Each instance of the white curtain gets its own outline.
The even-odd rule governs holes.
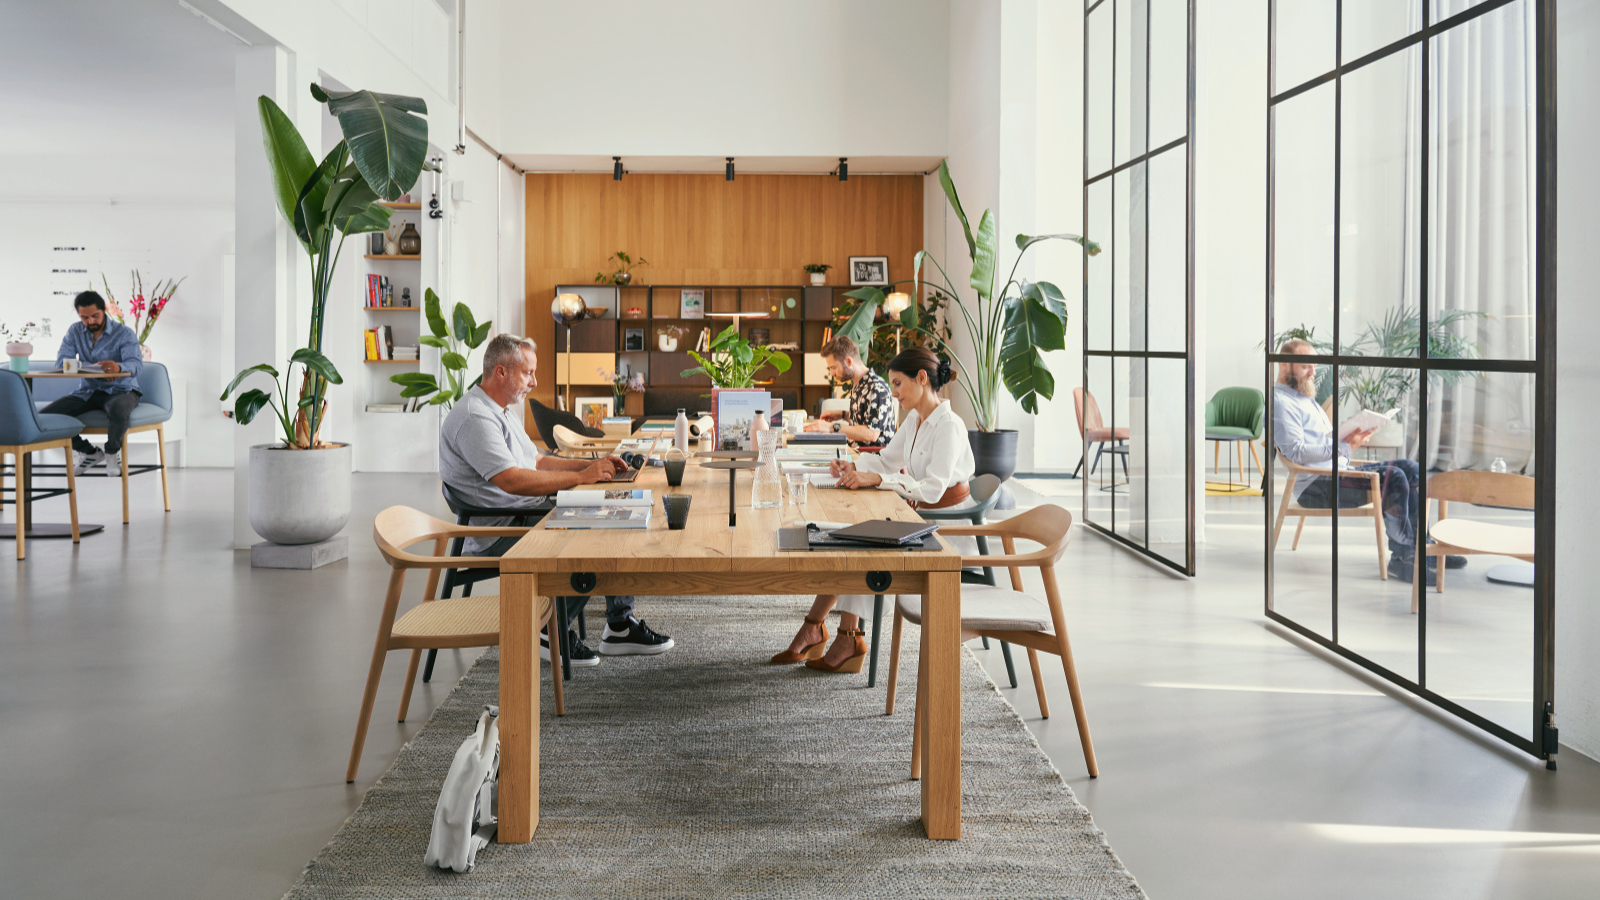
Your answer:
[[[1430,318],[1436,320],[1445,309],[1484,314],[1461,322],[1454,331],[1477,345],[1477,356],[1484,359],[1529,360],[1534,358],[1535,273],[1534,268],[1536,98],[1533,3],[1522,0],[1450,30],[1433,41],[1430,70]],[[1427,468],[1488,468],[1496,457],[1504,458],[1510,471],[1533,473],[1533,376],[1489,374],[1448,385],[1437,379],[1430,385]]]

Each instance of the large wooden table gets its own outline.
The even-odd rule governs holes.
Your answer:
[[[921,645],[924,704],[921,765],[922,817],[929,838],[956,839],[961,835],[959,624],[959,555],[946,545],[939,551],[779,552],[777,529],[801,516],[788,501],[778,510],[750,510],[751,472],[738,472],[738,527],[728,527],[728,472],[701,468],[691,460],[680,489],[667,488],[663,469],[647,466],[632,487],[653,489],[657,505],[647,530],[531,530],[501,560],[499,841],[530,842],[538,825],[540,662],[535,596],[618,595],[643,596],[904,593],[923,594]],[[812,490],[804,511],[813,520],[853,522],[882,517],[918,522],[918,515],[893,491]],[[694,497],[686,529],[669,531],[659,497],[666,492],[690,493]],[[868,586],[869,573],[886,573],[891,584]],[[772,634],[773,648],[782,647],[792,635],[786,632]]]

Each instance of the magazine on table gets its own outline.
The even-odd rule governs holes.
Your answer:
[[[544,526],[549,529],[645,529],[649,525],[652,509],[648,506],[558,506],[545,517]]]
[[[654,502],[652,491],[648,489],[594,489],[560,490],[556,496],[556,508],[575,507],[651,507]]]

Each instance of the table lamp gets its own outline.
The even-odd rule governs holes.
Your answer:
[[[561,293],[556,296],[551,308],[552,317],[556,323],[566,326],[566,358],[569,371],[567,380],[565,408],[570,412],[570,378],[571,328],[574,323],[583,319],[586,315],[586,304],[582,296],[574,293]],[[557,373],[559,378],[560,360],[558,359]]]
[[[901,314],[911,306],[911,298],[909,294],[896,291],[886,296],[882,306],[884,313],[896,322],[896,354],[900,352],[901,327],[899,323]]]

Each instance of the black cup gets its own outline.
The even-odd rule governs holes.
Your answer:
[[[669,459],[665,461],[666,480],[668,485],[674,487],[681,486],[683,476],[687,460],[681,459]]]
[[[684,494],[665,494],[662,498],[663,507],[666,513],[669,530],[682,530],[686,525],[687,517],[692,499],[692,495]]]

